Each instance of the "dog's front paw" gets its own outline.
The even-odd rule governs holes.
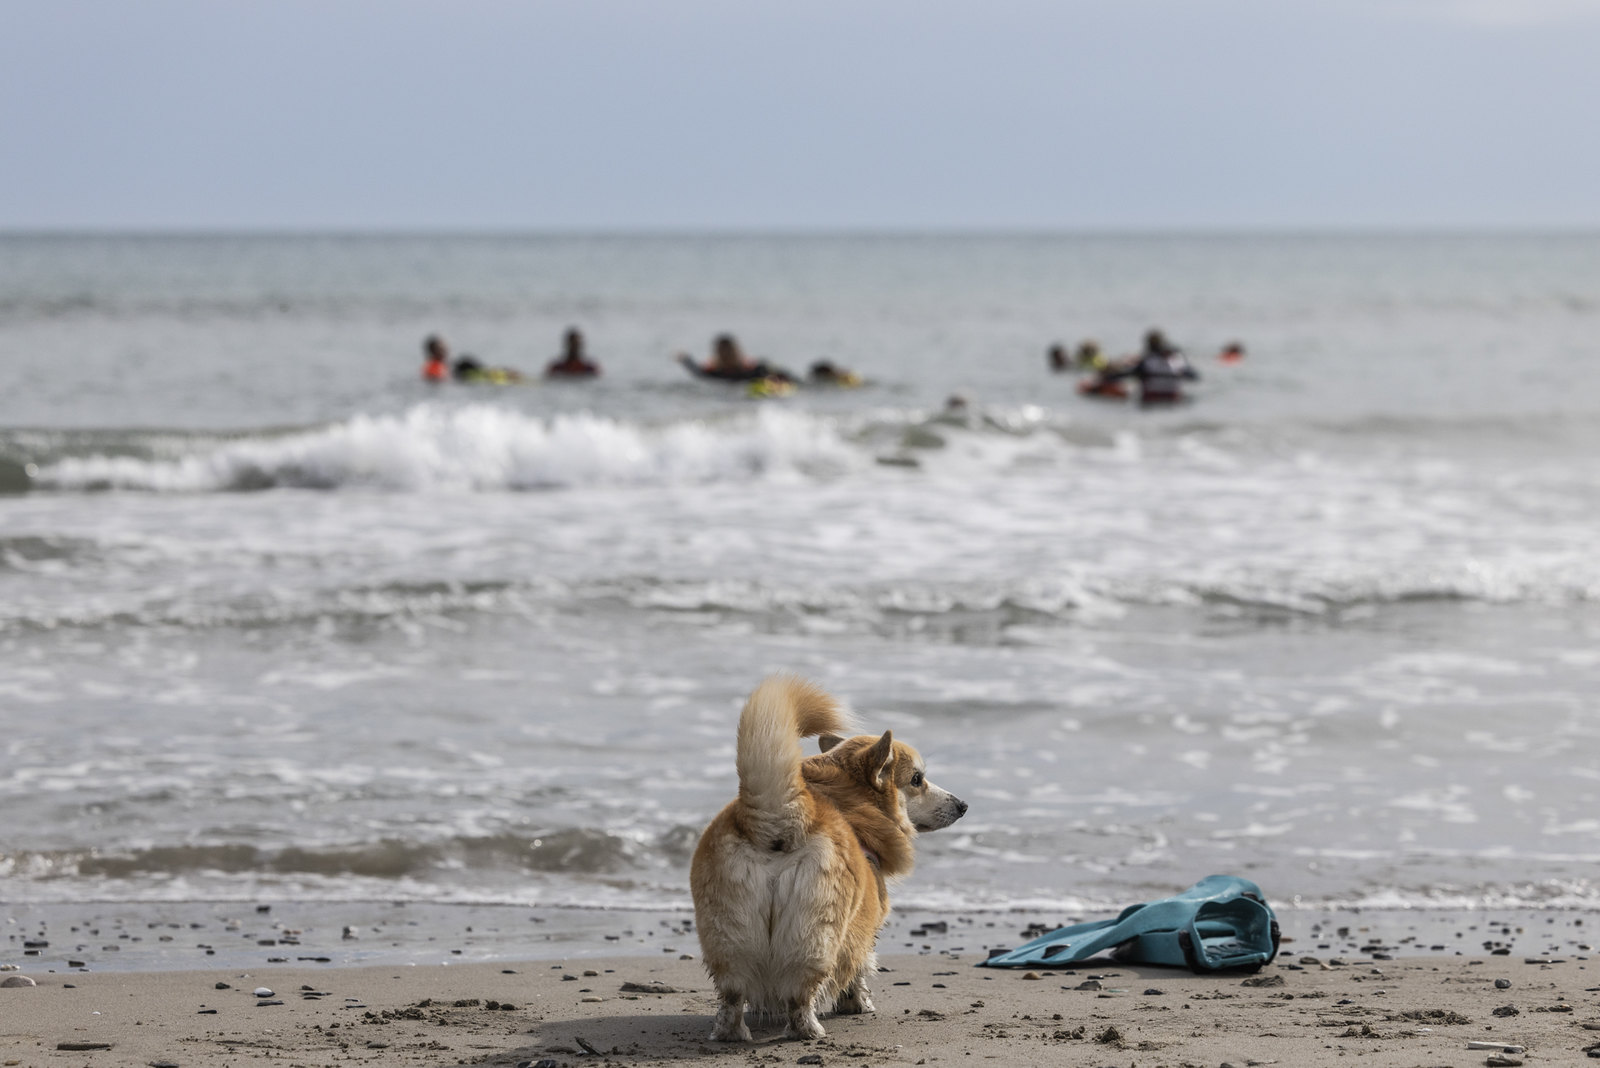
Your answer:
[[[850,1015],[876,1012],[876,1008],[865,988],[854,984],[839,994],[834,1010],[836,1015]]]

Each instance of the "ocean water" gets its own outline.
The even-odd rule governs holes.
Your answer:
[[[866,730],[889,728],[921,749],[934,779],[972,804],[964,821],[921,839],[919,868],[896,892],[904,908],[1094,911],[1171,892],[1215,871],[1254,878],[1282,908],[1594,910],[1600,903],[1600,397],[1600,236],[1038,236],[174,237],[5,235],[0,246],[0,897],[12,906],[283,900],[633,910],[687,908],[687,861],[700,828],[734,792],[733,732],[742,697],[768,672],[805,673],[849,700]],[[1084,398],[1045,365],[1046,346],[1091,337],[1119,353],[1156,324],[1187,349],[1203,374],[1186,406],[1158,411]],[[754,352],[797,370],[824,356],[860,371],[867,384],[766,399],[689,377],[670,359],[729,329]],[[484,361],[537,372],[570,324],[582,327],[606,373],[598,382],[432,387],[419,380],[421,338],[435,330]],[[1250,355],[1228,367],[1214,353],[1237,337]]]

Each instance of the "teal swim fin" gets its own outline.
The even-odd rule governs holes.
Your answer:
[[[1279,924],[1257,885],[1242,878],[1212,874],[1181,894],[1154,902],[1129,906],[1112,920],[1063,927],[1010,951],[1001,951],[977,965],[993,967],[1051,966],[1084,960],[1106,951],[1120,962],[1187,967],[1196,972],[1259,968],[1275,957],[1280,941]]]

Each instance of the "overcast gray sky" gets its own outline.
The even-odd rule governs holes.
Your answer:
[[[1076,229],[1600,226],[1600,0],[806,0],[786,4],[741,0],[0,0],[0,228],[667,229]]]

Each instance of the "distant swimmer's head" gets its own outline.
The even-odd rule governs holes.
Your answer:
[[[426,338],[423,346],[426,356],[431,360],[439,361],[448,359],[449,352],[447,344],[439,335],[433,334]]]
[[[564,354],[570,359],[582,359],[584,344],[583,334],[576,328],[568,328],[563,337],[563,344]]]
[[[737,342],[731,334],[720,334],[715,337],[713,344],[713,364],[720,369],[736,370],[742,368],[744,364],[743,355]]]
[[[1144,344],[1146,351],[1161,352],[1166,351],[1169,345],[1162,331],[1158,329],[1151,329],[1145,334]]]
[[[1053,370],[1063,370],[1067,365],[1067,357],[1065,347],[1059,344],[1055,344],[1050,347],[1047,354],[1049,365]]]

